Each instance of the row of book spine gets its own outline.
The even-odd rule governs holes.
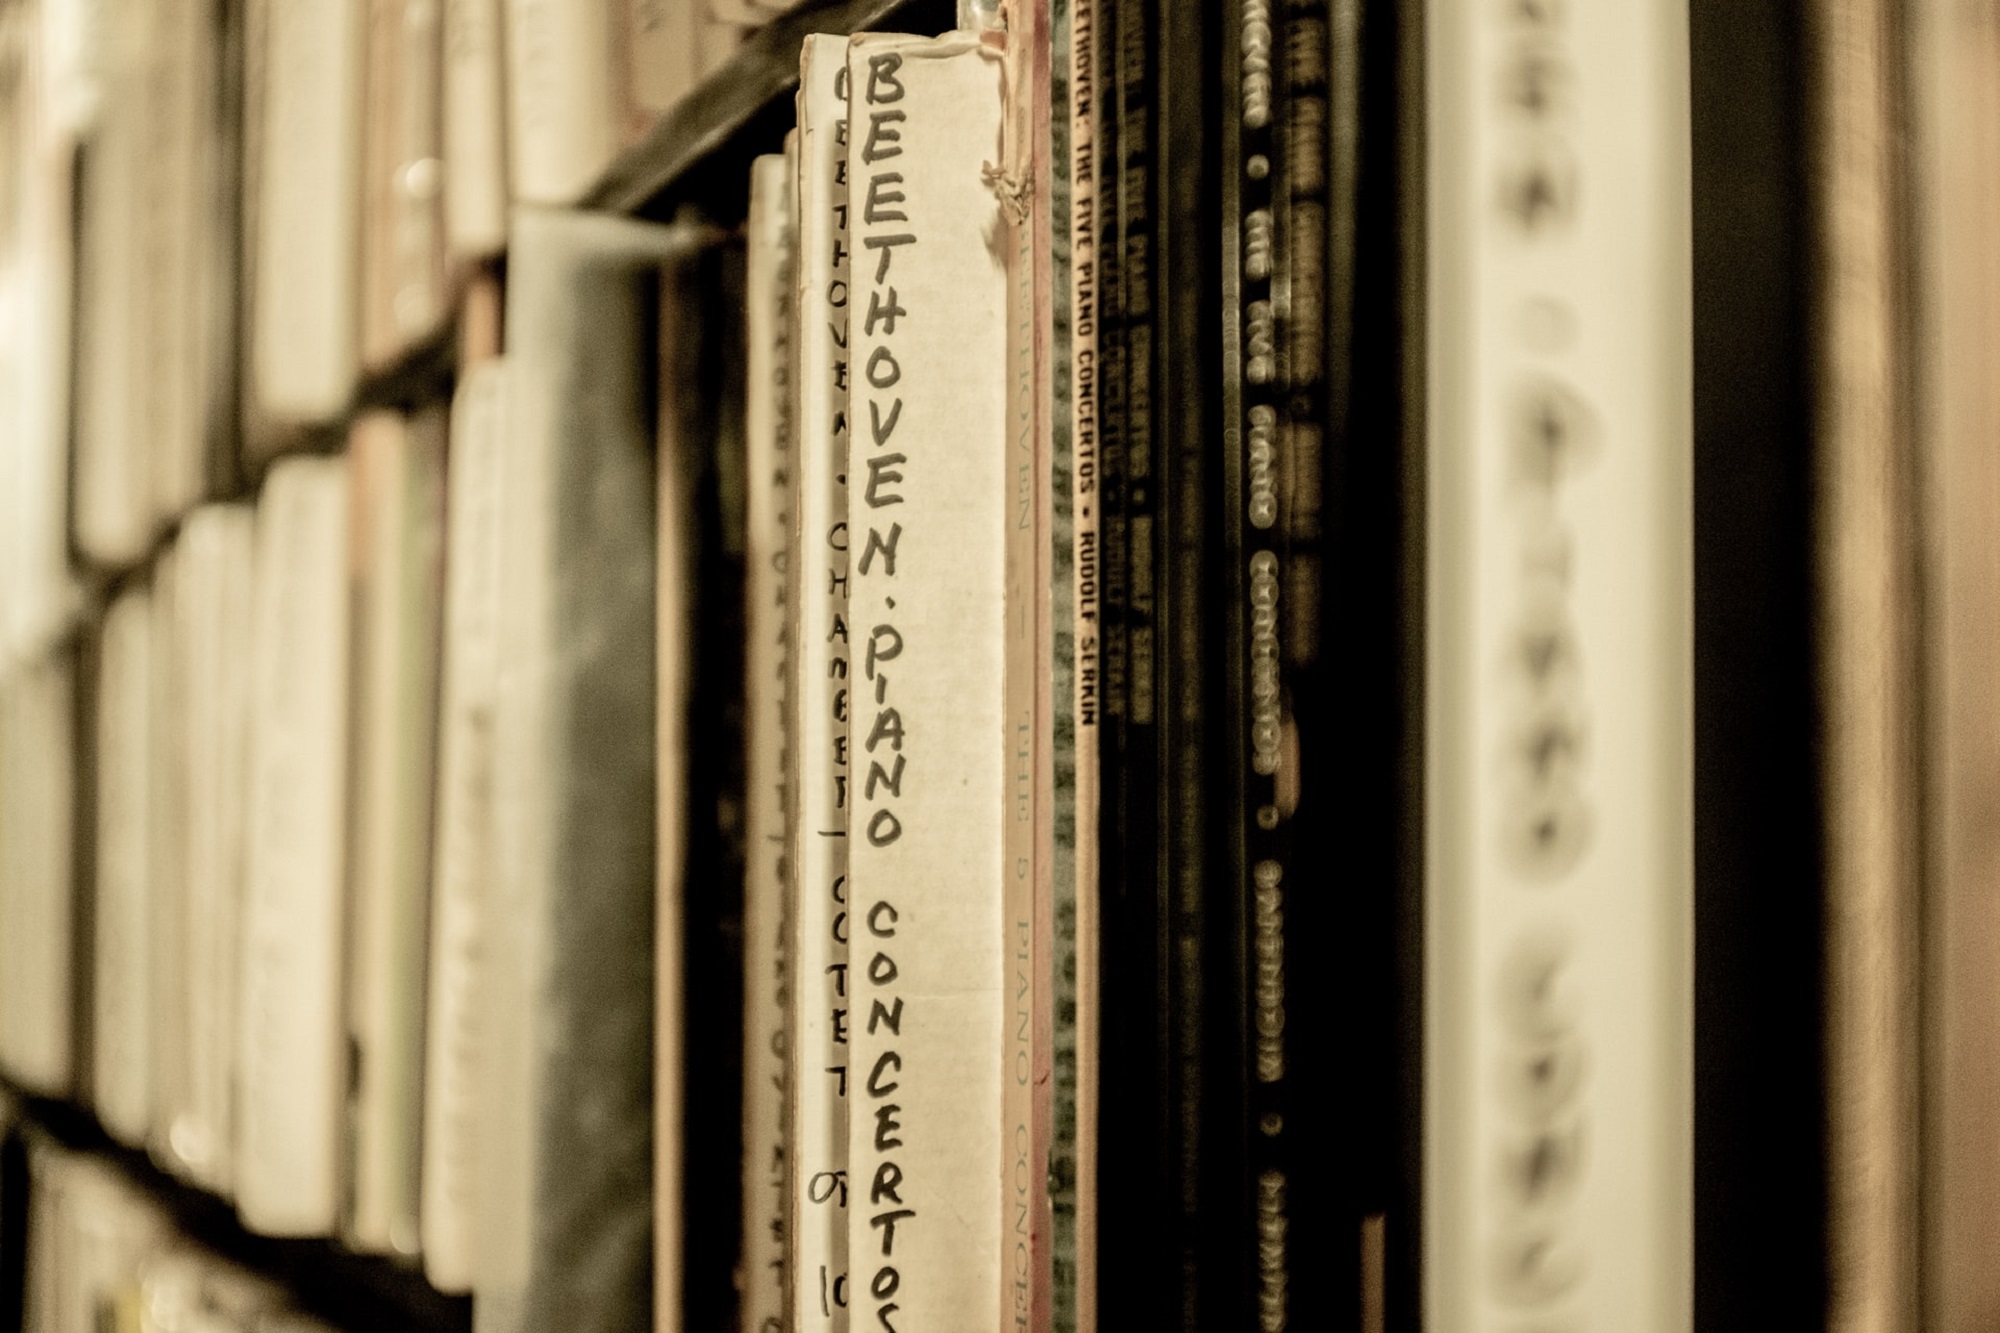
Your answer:
[[[1343,806],[1387,768],[1383,732],[1341,750],[1326,691],[1394,680],[1401,644],[1390,635],[1325,675],[1328,603],[1393,632],[1401,548],[1349,539],[1350,580],[1324,593],[1326,482],[1357,426],[1400,419],[1351,375],[1355,320],[1401,294],[1361,291],[1356,15],[1132,4],[1008,12],[1004,30],[808,39],[791,158],[760,161],[751,180],[745,308],[717,320],[711,276],[667,258],[691,234],[583,214],[518,212],[507,259],[506,331],[465,354],[449,450],[440,413],[362,418],[341,459],[281,459],[266,475],[257,510],[200,510],[105,622],[107,680],[142,622],[168,652],[146,695],[155,731],[210,738],[229,708],[251,739],[244,779],[184,780],[202,745],[141,743],[147,855],[156,923],[100,911],[112,952],[147,955],[156,1002],[139,1021],[159,1087],[120,1097],[134,1063],[110,1058],[94,1091],[109,1123],[235,1199],[248,1225],[416,1256],[441,1287],[474,1289],[482,1327],[630,1323],[650,1275],[663,1313],[739,1265],[748,1326],[890,1322],[1093,1328],[1106,1299],[1180,1323],[1328,1319],[1379,1274],[1387,1182],[1344,1165],[1336,1143],[1386,1121],[1381,1007],[1354,1028],[1374,1056],[1331,1132],[1298,1070],[1346,991],[1327,974],[1329,838],[1381,845]],[[235,571],[251,679],[177,665],[179,605]],[[193,808],[248,803],[242,889],[180,853],[171,805],[185,786]],[[718,980],[739,986],[741,1087],[716,1117],[700,1015]],[[698,1225],[706,1129],[742,1145],[734,1243]],[[703,957],[702,871],[741,875],[740,972]],[[170,1085],[192,1049],[235,1076],[239,1102],[185,1111]],[[1350,509],[1410,502],[1395,469],[1348,467]],[[717,406],[715,330],[747,329],[737,406]],[[742,771],[723,773],[712,750],[716,707],[742,709]],[[1379,912],[1336,947],[1358,969],[1391,942]],[[255,560],[197,554],[224,513]],[[131,800],[111,803],[99,847],[132,843]],[[1344,1251],[1335,1281],[1294,1274],[1297,1254]],[[718,602],[717,556],[742,579],[740,607]],[[741,622],[741,657],[692,646]],[[1434,1204],[1439,1275],[1453,1273],[1445,1207]],[[710,825],[718,798],[742,811],[728,838]],[[1445,1102],[1467,1079],[1439,1069],[1428,1093]],[[744,513],[716,490],[735,471]]]
[[[26,1086],[87,1091],[108,1127],[235,1202],[249,1226],[417,1257],[491,1329],[675,1327],[727,1308],[743,1327],[1378,1327],[1414,1317],[1441,1331],[1575,1323],[1678,1330],[1696,1317],[1696,1069],[1697,725],[1698,625],[1698,374],[1688,12],[1679,5],[1436,7],[1079,0],[971,16],[960,33],[808,38],[788,151],[752,165],[741,255],[714,228],[527,207],[508,224],[506,291],[470,285],[454,407],[362,417],[337,455],[281,458],[251,504],[196,507],[74,651],[20,658],[0,691],[0,1062]],[[1827,1043],[1835,1306],[1861,1327],[1934,1306],[1970,1327],[1986,1304],[1983,1091],[2000,1070],[1975,1019],[1994,975],[1980,868],[1989,750],[1975,685],[1986,659],[1982,324],[1989,294],[1974,238],[1990,142],[1951,118],[1991,90],[1991,26],[1925,12],[1924,160],[1894,157],[1886,75],[1863,54],[1882,14],[1858,3],[1817,56],[1836,183],[1813,241],[1837,256],[1820,371],[1822,674],[1796,683],[1829,698]],[[1922,234],[1926,267],[1897,269],[1883,219]],[[94,838],[71,840],[71,787],[94,792]],[[92,915],[64,896],[87,841]]]
[[[511,206],[570,204],[783,8],[748,0],[326,0],[145,6],[124,0],[9,0],[4,21],[9,71],[10,266],[21,319],[7,365],[25,394],[8,449],[22,521],[9,591],[11,649],[23,652],[61,635],[102,569],[129,569],[202,499],[234,494],[279,451],[310,440],[349,410],[358,384],[441,334],[467,277],[506,248]]]
[[[498,288],[475,283],[458,323],[466,339],[452,408],[363,414],[337,451],[278,458],[250,502],[206,503],[190,513],[148,566],[119,580],[99,626],[6,680],[5,948],[0,1063],[17,1088],[87,1102],[112,1136],[231,1203],[246,1229],[273,1237],[333,1236],[349,1249],[415,1262],[441,1291],[477,1291],[480,1328],[596,1327],[635,1328],[651,1322],[653,1091],[655,361],[646,354],[659,266],[691,233],[577,213],[522,214],[506,294],[510,355],[503,364]]]

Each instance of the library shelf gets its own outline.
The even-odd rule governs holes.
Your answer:
[[[688,216],[721,228],[734,228],[746,212],[748,164],[753,155],[780,150],[792,120],[800,44],[808,34],[878,30],[939,32],[955,24],[953,0],[806,0],[756,32],[728,62],[612,162],[577,206],[656,220]],[[0,1074],[0,1100],[49,1141],[105,1161],[173,1218],[186,1234],[228,1260],[281,1285],[301,1310],[346,1330],[395,1328],[414,1333],[471,1333],[471,1297],[445,1295],[429,1285],[416,1263],[353,1253],[331,1239],[279,1239],[252,1234],[240,1224],[231,1202],[163,1170],[145,1151],[120,1143],[80,1102],[32,1094]],[[374,409],[410,410],[448,401],[456,380],[460,329],[451,317],[386,364],[363,371],[347,409],[333,419],[267,436],[251,449],[241,448],[235,483],[209,499],[248,500],[273,462],[289,454],[334,452],[343,446],[353,420]],[[95,618],[120,585],[145,574],[175,536],[181,515],[164,522],[151,545],[134,559],[116,564],[90,563],[77,554],[83,590],[70,634]],[[21,1278],[21,1217],[0,1217],[0,1291]],[[0,1178],[23,1168],[16,1154],[0,1161]],[[23,1191],[5,1189],[6,1209],[18,1208]],[[492,262],[504,273],[505,255]]]

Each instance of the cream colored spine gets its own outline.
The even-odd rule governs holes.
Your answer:
[[[1423,1245],[1423,1320],[1431,1333],[1516,1329],[1526,1321],[1653,1333],[1685,1333],[1693,1319],[1691,259],[1687,10],[1679,0],[1495,7],[1455,0],[1427,13],[1429,125],[1429,431]]]
[[[1004,707],[1006,529],[1009,518],[1008,278],[1001,199],[982,170],[1001,160],[1001,58],[980,37],[962,34],[933,39],[880,35],[853,38],[848,59],[852,389],[848,503],[850,586],[849,1037],[849,1298],[854,1325],[998,1329],[1003,1305],[1002,1171],[1015,1160],[1002,1144],[1002,1028],[1009,1010],[1002,834],[1010,802]]]
[[[849,583],[848,486],[852,310],[847,175],[846,40],[817,34],[803,44],[799,93],[797,317],[797,558],[794,591],[799,668],[794,690],[795,774],[790,850],[797,891],[793,911],[793,1087],[790,1231],[794,1241],[789,1320],[797,1333],[839,1333],[848,1327],[847,1238],[850,1192],[847,1178],[851,991],[848,967],[848,809],[851,793],[850,730],[853,654],[847,615]]]

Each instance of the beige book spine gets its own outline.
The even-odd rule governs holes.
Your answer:
[[[506,43],[510,177],[516,202],[559,205],[579,199],[612,159],[620,143],[615,116],[613,0],[507,0]]]
[[[111,1133],[131,1147],[143,1144],[149,1127],[148,954],[150,904],[147,807],[151,785],[149,755],[151,622],[149,589],[136,582],[115,597],[104,617],[97,697],[97,899],[94,910],[94,1104],[100,1119]]]
[[[39,8],[41,79],[46,82],[41,97],[47,101],[49,117],[66,132],[81,133],[97,128],[117,30],[113,25],[118,15],[115,0],[43,0]],[[18,26],[32,33],[32,28],[24,22]]]
[[[75,411],[74,534],[78,548],[89,558],[108,564],[127,564],[142,555],[154,533],[145,444],[141,360],[143,326],[138,237],[145,211],[139,205],[140,148],[138,126],[145,106],[128,79],[107,92],[84,174],[84,187],[91,204],[81,219],[79,245],[81,264],[77,294],[79,355]]]
[[[24,1090],[46,1096],[69,1096],[74,1075],[71,970],[74,905],[71,866],[73,680],[68,652],[60,650],[30,661],[10,663],[0,674],[0,1067]]]
[[[466,364],[453,400],[447,491],[447,577],[437,792],[437,836],[430,936],[430,974],[426,1040],[421,1234],[426,1275],[434,1286],[449,1292],[470,1291],[476,1270],[478,1065],[485,1034],[481,1024],[481,976],[488,882],[494,873],[494,740],[501,585],[500,470],[504,428],[505,364],[489,349]]]
[[[1429,1333],[1573,1322],[1640,1333],[1686,1333],[1694,1321],[1692,346],[1688,14],[1682,0],[1619,0],[1594,7],[1444,5],[1427,18],[1427,473],[1422,1296]],[[1529,48],[1577,74],[1561,99],[1501,99],[1490,94]]]
[[[236,1057],[235,1032],[247,773],[249,627],[254,540],[252,511],[244,504],[214,504],[195,510],[183,524],[175,546],[180,706],[163,720],[182,731],[181,770],[188,797],[184,805],[181,947],[186,1063],[177,1115],[160,1129],[171,1165],[213,1190],[226,1193],[232,1188]]]
[[[80,585],[71,567],[68,523],[71,423],[76,133],[61,71],[51,72],[35,59],[23,59],[20,76],[4,96],[15,126],[16,224],[0,247],[0,283],[9,288],[16,316],[0,323],[0,372],[13,385],[0,409],[0,576],[0,651],[26,655],[57,641],[80,606]],[[26,57],[36,28],[23,17],[1,40]]]
[[[394,178],[389,315],[398,353],[437,329],[446,315],[444,205],[443,17],[439,0],[404,0],[399,18],[400,65],[396,168]]]
[[[1915,126],[1918,225],[1917,420],[1924,571],[1925,879],[1922,1004],[1927,1018],[1923,1055],[1921,1304],[1925,1327],[1944,1333],[1971,1333],[2000,1321],[2000,1161],[1992,1148],[2000,1140],[2000,976],[2000,844],[1991,836],[2000,812],[2000,719],[1993,708],[1991,683],[2000,667],[2000,458],[2000,384],[1993,375],[1992,349],[2000,343],[2000,253],[1992,244],[2000,214],[2000,19],[1988,8],[1927,0],[1911,9],[1910,80]]]
[[[1004,754],[1005,536],[1010,509],[1005,251],[990,243],[1007,225],[983,170],[1001,159],[1000,56],[971,36],[924,38],[857,36],[849,46],[849,170],[854,255],[853,410],[856,432],[849,486],[854,791],[850,823],[850,1309],[856,1324],[998,1329],[1002,1307],[1002,1143],[1001,1057],[1007,998],[1003,830],[1011,770]],[[923,446],[940,438],[955,442],[947,453]]]
[[[437,0],[370,0],[369,16],[363,244],[362,361],[373,369],[390,364],[415,342],[435,330],[444,316],[444,19]]]
[[[217,28],[208,7],[188,0],[171,0],[155,9],[143,26],[147,48],[139,78],[146,90],[143,232],[146,250],[142,265],[149,299],[143,317],[150,350],[144,372],[150,402],[141,436],[150,455],[150,503],[161,519],[174,519],[204,498],[209,388],[209,315],[212,285],[224,278],[209,266],[214,181],[215,129],[211,112],[215,99]]]
[[[439,583],[442,572],[443,420],[435,409],[407,418],[384,413],[362,418],[352,434],[357,506],[355,631],[353,830],[349,861],[352,952],[348,960],[348,1024],[358,1062],[352,1096],[353,1188],[349,1234],[358,1249],[411,1256],[418,1253],[424,967],[430,899],[431,833]]]
[[[253,232],[255,272],[250,331],[251,415],[259,427],[324,420],[346,407],[358,371],[364,24],[364,0],[320,0],[300,4],[274,0],[263,7],[264,48],[260,79],[260,137]]]
[[[183,15],[177,2],[148,8],[132,26],[132,63],[120,74],[135,108],[135,193],[140,202],[134,221],[134,270],[138,280],[130,312],[137,325],[135,375],[137,413],[131,447],[140,452],[133,468],[136,495],[149,528],[163,516],[159,503],[162,493],[179,489],[171,479],[186,448],[179,362],[186,348],[179,319],[186,309],[188,267],[177,247],[177,235],[186,225],[188,140],[192,131],[184,98],[175,96],[178,70],[169,35],[181,31]]]
[[[261,435],[257,417],[260,390],[255,383],[255,364],[259,356],[256,331],[263,262],[261,254],[265,159],[269,137],[266,88],[270,59],[271,0],[242,0],[241,28],[240,179],[235,221],[239,239],[235,292],[226,312],[237,324],[233,365],[228,368],[235,399],[227,405],[238,421],[237,466],[248,476],[272,443]]]
[[[1909,426],[1903,209],[1895,8],[1875,0],[1820,0],[1814,27],[1815,176],[1822,256],[1815,354],[1819,365],[1816,439],[1826,893],[1829,1330],[1833,1333],[1890,1333],[1918,1326],[1919,942],[1920,880],[1916,475]]]
[[[793,166],[790,153],[756,157],[751,166],[746,265],[746,474],[748,479],[744,603],[745,645],[745,803],[743,1129],[739,1326],[748,1333],[784,1325],[788,1252],[786,1232],[789,1124],[788,991],[791,983],[787,819],[792,799],[788,773],[791,738],[788,714],[795,662],[788,584],[796,474],[791,381],[792,370]]]
[[[405,95],[405,52],[401,31],[405,0],[365,0],[364,72],[363,76],[359,322],[360,361],[363,367],[381,366],[394,358],[398,343],[393,307],[397,264],[398,176],[401,166],[401,122]]]
[[[212,994],[198,1016],[205,1058],[197,1072],[194,1105],[210,1131],[208,1179],[216,1189],[233,1194],[235,1176],[236,1110],[239,1092],[236,1033],[241,1005],[240,942],[242,930],[248,829],[251,629],[254,594],[254,510],[246,503],[213,506],[220,556],[215,629],[207,646],[213,657],[198,666],[212,702],[213,729],[207,739],[204,762],[212,776],[212,806],[195,845],[206,856],[208,869],[197,868],[210,885],[212,909],[205,919],[193,966],[211,978]]]
[[[180,369],[185,378],[185,451],[159,500],[164,511],[175,515],[217,493],[236,479],[234,415],[226,399],[236,380],[228,361],[236,346],[239,248],[235,211],[240,208],[239,164],[231,158],[241,152],[240,131],[241,104],[228,102],[236,72],[227,64],[232,42],[240,42],[241,23],[197,4],[181,38],[192,134],[188,169],[192,182],[187,231],[178,238],[180,261],[191,276],[182,324],[188,346]]]
[[[258,505],[253,609],[251,798],[239,1031],[242,1094],[237,1189],[239,1215],[250,1230],[277,1235],[322,1235],[333,1230],[341,1193],[338,1145],[346,1048],[340,1003],[343,949],[348,726],[347,460],[301,456],[281,460],[267,473]]]
[[[150,730],[153,793],[149,805],[152,908],[149,967],[149,1044],[154,1057],[151,1085],[149,1152],[164,1167],[181,1171],[171,1147],[171,1131],[186,1113],[190,1090],[186,950],[189,915],[187,907],[187,831],[192,798],[187,778],[187,663],[185,659],[186,628],[182,622],[184,555],[178,542],[164,548],[153,562],[152,712],[161,722]]]
[[[794,905],[792,1176],[789,1222],[793,1245],[789,1323],[799,1333],[842,1333],[848,1326],[847,1239],[851,1193],[848,1180],[849,1034],[853,1017],[848,960],[848,805],[851,794],[852,634],[847,619],[849,582],[848,495],[850,353],[852,320],[847,200],[846,39],[813,35],[803,44],[799,98],[796,423],[798,540],[793,599],[800,667],[795,684],[795,798],[790,844],[797,890]]]
[[[506,242],[508,188],[506,111],[501,0],[445,0],[443,91],[444,224],[448,250],[456,260],[482,259],[501,252]]]

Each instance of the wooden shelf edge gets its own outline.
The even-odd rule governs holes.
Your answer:
[[[615,159],[579,204],[582,208],[659,216],[674,199],[685,179],[776,103],[796,91],[800,48],[804,38],[815,33],[846,34],[874,29],[903,30],[950,25],[953,6],[940,0],[808,0],[757,30],[728,62],[659,120],[645,136]]]
[[[352,401],[341,422],[341,430],[359,414],[378,408],[407,408],[437,402],[449,396],[457,371],[459,335],[458,320],[454,316],[406,348],[396,359],[361,378]]]
[[[89,1110],[75,1103],[30,1093],[0,1073],[0,1097],[12,1103],[19,1122],[32,1126],[57,1144],[108,1163],[169,1216],[183,1233],[228,1261],[279,1284],[297,1308],[350,1333],[387,1327],[417,1333],[471,1333],[472,1298],[442,1294],[427,1282],[419,1269],[387,1258],[353,1253],[329,1239],[277,1239],[248,1232],[238,1220],[231,1202],[161,1170],[146,1153],[116,1141]]]

